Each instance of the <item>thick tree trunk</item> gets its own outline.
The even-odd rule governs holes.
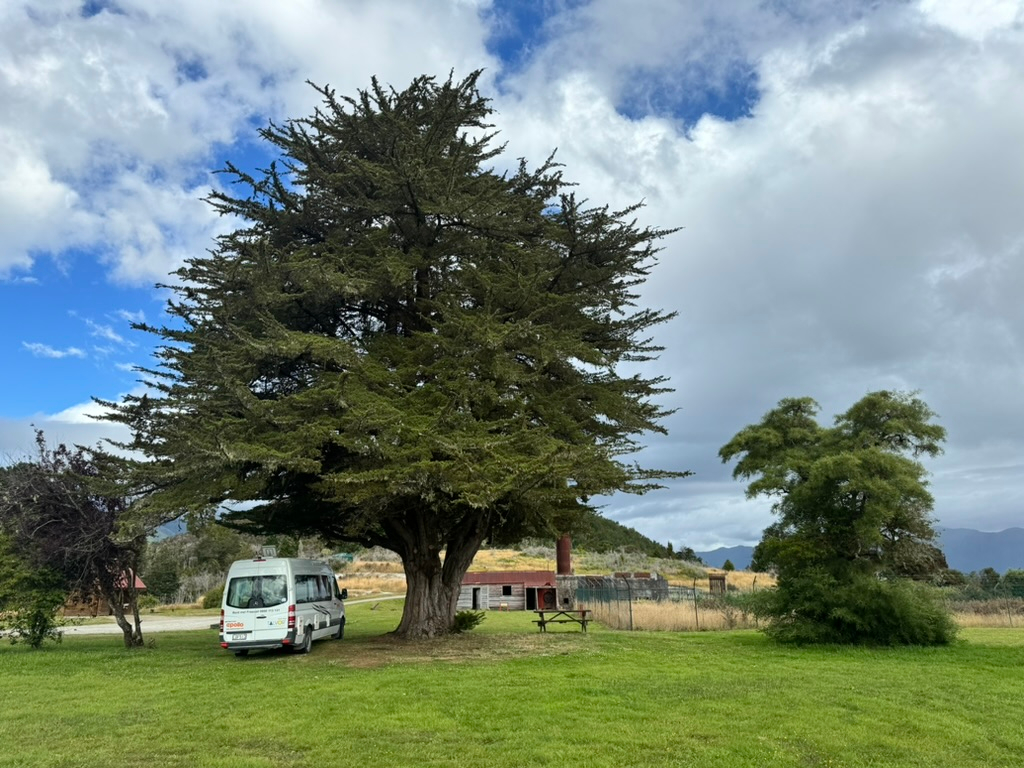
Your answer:
[[[484,515],[470,521],[448,537],[443,563],[440,547],[430,545],[425,531],[420,529],[414,538],[407,531],[406,541],[412,545],[399,552],[402,557],[406,579],[407,591],[402,619],[394,634],[403,638],[427,638],[448,634],[452,630],[462,579],[483,541],[488,516]]]
[[[430,552],[418,557],[403,557],[407,588],[406,599],[401,621],[394,634],[407,638],[433,637],[450,633],[453,624],[461,577],[454,583],[444,578],[445,572],[438,552]]]

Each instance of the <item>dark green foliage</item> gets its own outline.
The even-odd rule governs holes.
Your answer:
[[[59,642],[62,636],[60,628],[62,624],[57,615],[67,597],[60,574],[52,570],[35,568],[21,557],[11,545],[10,539],[0,535],[0,627],[11,643],[24,642],[37,649],[48,639]]]
[[[160,600],[154,595],[148,593],[141,595],[138,599],[138,606],[140,610],[150,610],[154,609],[160,604]]]
[[[237,560],[253,557],[253,549],[249,540],[236,532],[212,522],[203,522],[190,528],[189,532],[195,537],[195,546],[192,552],[197,569],[206,571],[226,573],[232,563]],[[296,556],[294,552],[282,552],[279,546],[279,556],[286,557]]]
[[[945,560],[933,543],[935,536],[929,517],[932,501],[918,456],[939,454],[945,430],[931,422],[933,414],[921,400],[903,393],[872,392],[835,420],[834,428],[822,428],[815,419],[818,405],[810,398],[784,400],[759,423],[740,431],[720,452],[723,462],[739,456],[733,476],[751,480],[747,497],[766,495],[776,499],[773,509],[779,520],[768,528],[755,551],[752,568],[773,570],[778,575],[778,587],[763,594],[761,615],[770,620],[766,632],[782,641],[890,644],[937,644],[951,641],[956,631],[937,592],[923,582],[947,570]]]
[[[191,602],[201,597],[211,584],[223,580],[231,563],[236,560],[251,558],[263,542],[255,537],[244,535],[211,521],[198,520],[183,533],[151,542],[147,546],[142,575],[150,593],[156,595],[164,602]],[[288,547],[278,546],[278,555],[284,557],[294,556],[296,545],[291,537],[278,537],[287,541]]]
[[[882,645],[937,645],[950,643],[956,636],[957,627],[939,591],[928,585],[906,579],[882,580],[870,575],[859,574],[846,578],[839,578],[828,572],[811,570],[797,575],[780,578],[777,588],[758,592],[757,614],[769,621],[764,631],[776,640],[798,644],[827,643]]]
[[[722,566],[723,571],[735,571],[735,566],[731,560],[727,559]]]
[[[377,84],[349,99],[322,88],[323,104],[314,115],[260,132],[283,158],[258,178],[227,165],[238,196],[215,192],[209,200],[218,211],[244,221],[245,227],[220,238],[213,254],[194,257],[178,272],[168,327],[146,328],[163,338],[157,369],[146,372],[158,397],[132,396],[114,407],[113,419],[133,429],[132,450],[151,459],[139,473],[152,484],[145,511],[155,517],[211,511],[231,501],[258,502],[226,516],[226,523],[261,535],[315,533],[328,539],[389,548],[403,557],[409,590],[399,634],[430,635],[451,631],[460,580],[483,540],[508,542],[570,530],[590,497],[618,490],[641,493],[680,473],[647,470],[622,460],[668,412],[653,401],[666,390],[663,377],[621,376],[618,368],[656,358],[650,330],[672,315],[635,306],[638,287],[653,265],[657,241],[669,231],[636,225],[637,205],[618,212],[574,198],[551,159],[532,170],[523,161],[509,173],[494,169],[503,148],[493,144],[488,101],[476,91],[477,73],[461,81],[418,78],[402,92]]]
[[[139,647],[143,643],[134,582],[145,541],[145,531],[129,522],[126,515],[132,493],[122,470],[122,464],[106,454],[81,448],[71,449],[62,444],[51,450],[47,448],[42,432],[37,431],[36,438],[38,452],[34,460],[21,462],[5,469],[0,476],[0,532],[8,538],[10,547],[30,570],[43,574],[48,585],[53,577],[62,594],[85,597],[101,594],[111,608],[124,637],[126,647]],[[124,613],[125,604],[131,614],[131,621]]]
[[[981,570],[959,575],[958,581],[951,574],[959,573],[954,571],[947,572],[944,585],[953,588],[949,591],[958,599],[969,601],[987,601],[1008,595],[1001,587],[1002,579],[999,572],[990,567]]]
[[[1001,578],[999,573],[993,568],[987,567],[971,576],[976,576],[977,584],[981,591],[989,595],[995,594]]]
[[[465,611],[460,611],[455,614],[452,629],[452,633],[459,634],[471,631],[486,619],[486,613],[467,610]]]
[[[219,608],[222,604],[224,586],[220,585],[206,593],[202,598],[201,607],[205,609]]]
[[[1002,596],[1024,598],[1024,570],[1018,569],[1008,569],[1002,576],[999,582],[998,591]]]
[[[142,577],[147,587],[149,594],[164,602],[172,602],[176,599],[181,583],[181,577],[184,564],[175,549],[165,544],[150,544],[142,573]]]
[[[946,587],[954,587],[962,589],[966,587],[968,583],[968,576],[956,569],[946,569],[937,575],[935,583],[939,586]]]

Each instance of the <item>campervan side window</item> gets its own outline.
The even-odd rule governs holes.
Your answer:
[[[324,598],[323,593],[324,587],[322,577],[315,575],[297,575],[295,587],[296,603],[302,603],[315,602],[320,600],[329,599],[329,594]]]
[[[330,578],[325,575],[320,575],[318,583],[319,589],[319,599],[323,601],[332,599],[331,598]]]
[[[232,578],[228,585],[226,602],[228,606],[241,609],[269,607],[279,605],[285,602],[287,598],[286,579],[284,575],[268,575],[266,576],[247,576]]]

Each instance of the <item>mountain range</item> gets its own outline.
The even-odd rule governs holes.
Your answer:
[[[1001,573],[1009,569],[1024,569],[1024,529],[1015,527],[998,532],[987,532],[961,528],[937,528],[939,545],[945,554],[949,568],[966,573],[990,567]],[[749,565],[754,547],[747,546],[734,546],[696,553],[708,566],[720,568],[727,558],[738,569],[746,569]]]

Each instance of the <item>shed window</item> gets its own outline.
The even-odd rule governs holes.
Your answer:
[[[502,585],[502,596],[512,596],[512,585]]]

